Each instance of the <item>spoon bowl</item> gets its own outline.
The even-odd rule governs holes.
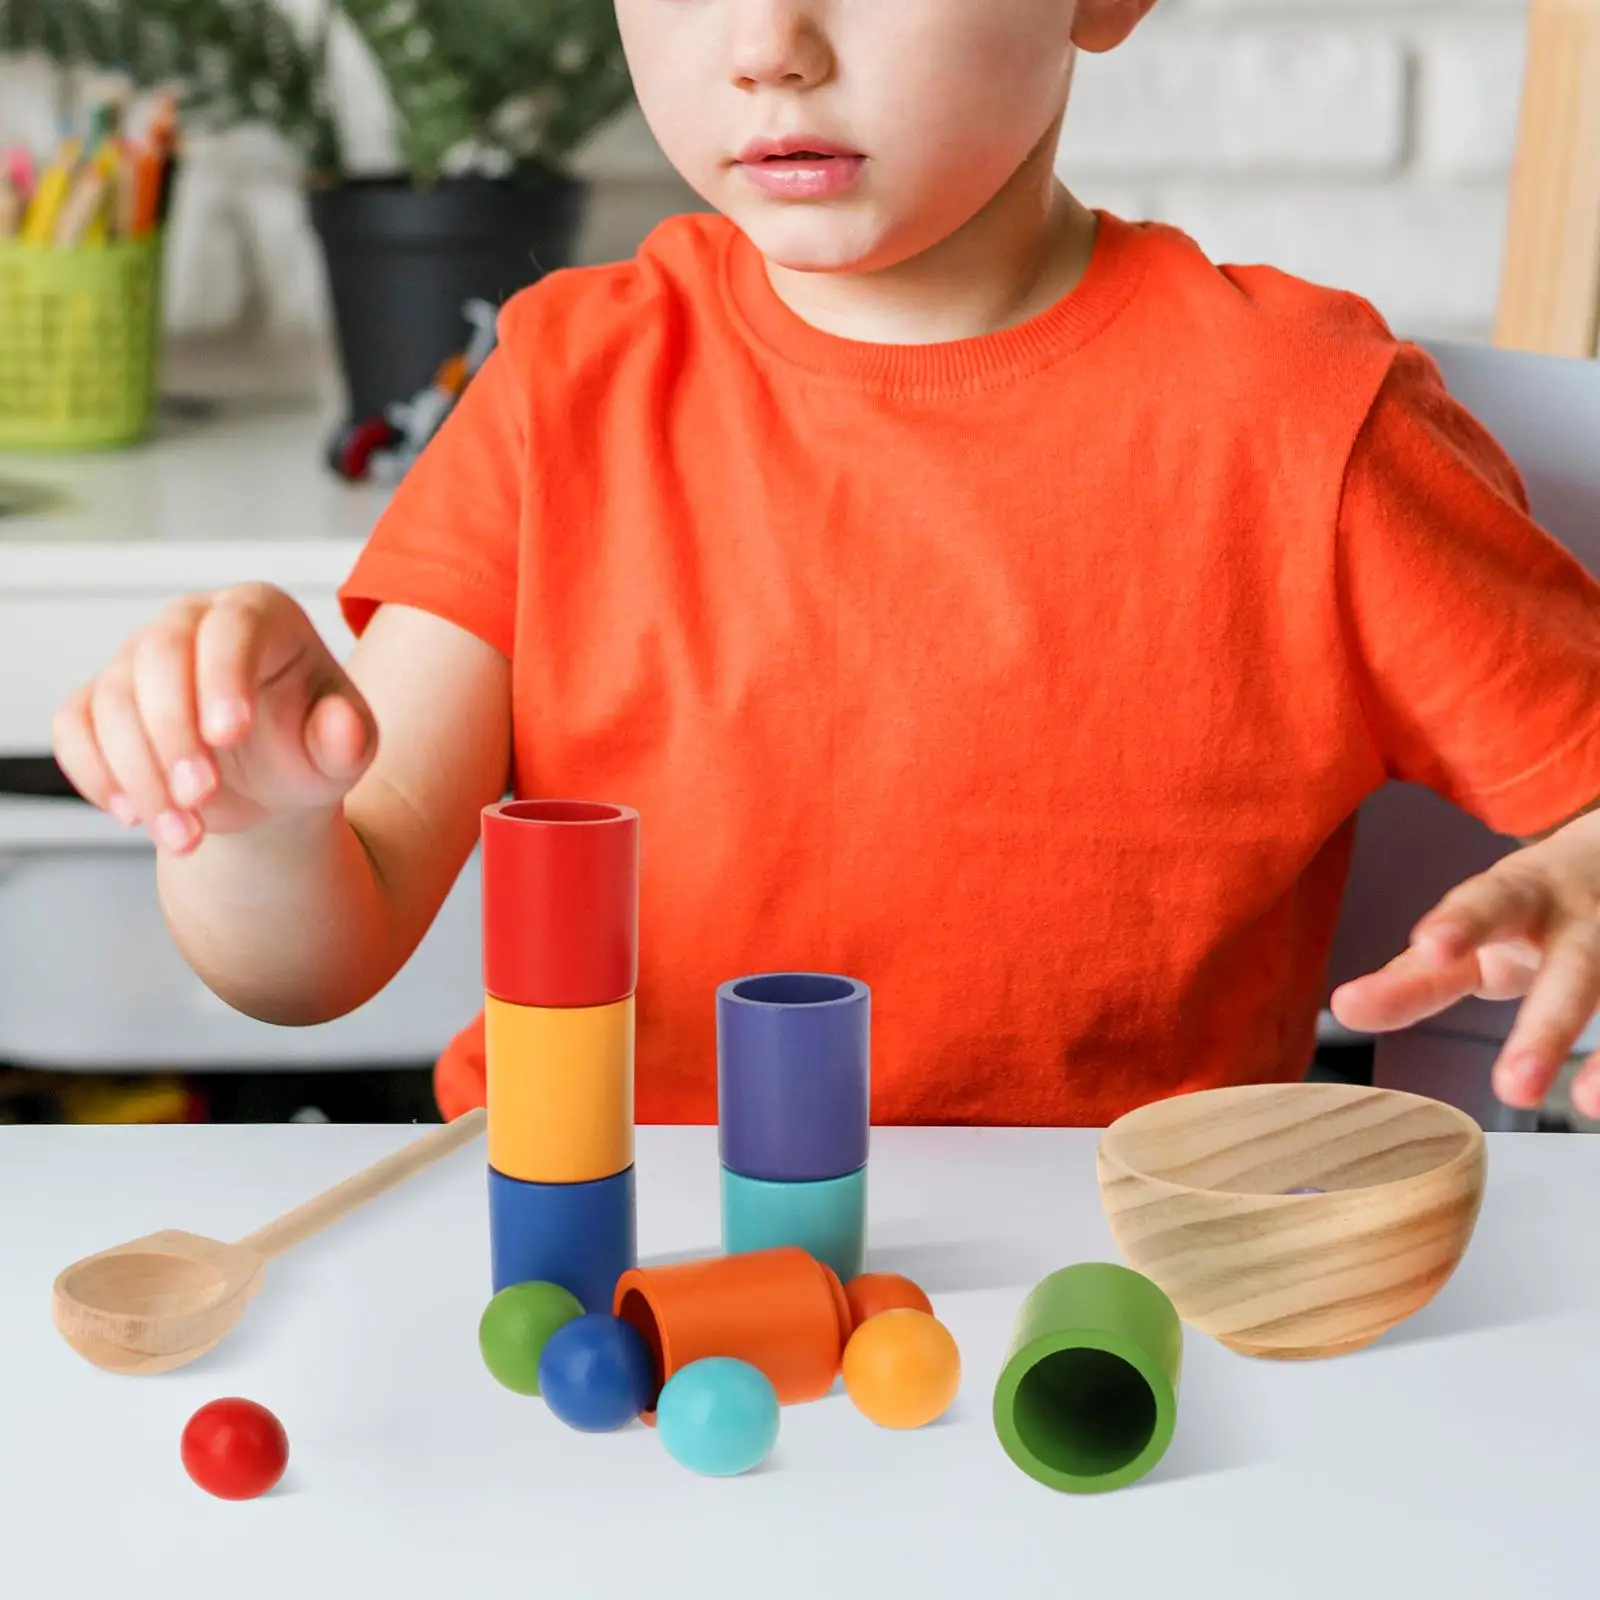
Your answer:
[[[255,1250],[172,1229],[142,1238],[77,1262],[57,1276],[52,1295],[52,1317],[58,1332],[86,1359],[127,1372],[154,1372],[184,1364],[216,1345],[236,1323],[261,1285],[267,1259]]]
[[[65,1273],[60,1293],[88,1312],[113,1315],[146,1314],[159,1318],[213,1305],[227,1293],[227,1278],[205,1259],[174,1249],[155,1249],[147,1247],[110,1253],[88,1260]]]
[[[52,1320],[67,1344],[84,1359],[105,1371],[149,1376],[183,1366],[209,1351],[230,1332],[260,1288],[268,1261],[477,1136],[484,1129],[485,1109],[477,1108],[391,1154],[238,1242],[230,1243],[175,1229],[154,1233],[79,1260],[58,1273],[52,1292]]]

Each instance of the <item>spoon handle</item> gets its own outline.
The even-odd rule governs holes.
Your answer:
[[[484,1130],[486,1113],[479,1107],[415,1140],[238,1241],[244,1247],[270,1258],[290,1249],[468,1142]]]

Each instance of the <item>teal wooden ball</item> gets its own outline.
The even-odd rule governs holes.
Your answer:
[[[748,1472],[768,1458],[779,1433],[780,1407],[773,1383],[755,1366],[733,1358],[715,1357],[695,1361],[675,1373],[663,1387],[656,1406],[656,1428],[666,1450],[681,1466],[704,1476],[727,1477]]]

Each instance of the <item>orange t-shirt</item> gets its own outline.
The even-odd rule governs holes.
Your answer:
[[[513,661],[516,792],[627,803],[643,818],[636,1114],[642,1123],[715,1120],[715,985],[752,971],[830,969],[872,985],[874,1119],[884,1122],[1100,1125],[1144,1100],[1217,1084],[1298,1078],[1307,1070],[1357,805],[1387,778],[1421,781],[1508,835],[1551,826],[1600,794],[1600,591],[1532,521],[1506,457],[1446,395],[1431,360],[1393,336],[1366,302],[1265,269],[1215,266],[1179,231],[1102,216],[1092,263],[1076,290],[1029,323],[970,340],[920,347],[861,344],[814,330],[783,306],[751,244],[724,218],[694,215],[663,223],[630,261],[556,272],[508,303],[500,347],[397,493],[341,595],[356,630],[386,600],[428,609],[481,636]],[[435,1077],[449,1115],[483,1099],[481,1019],[456,1039]]]

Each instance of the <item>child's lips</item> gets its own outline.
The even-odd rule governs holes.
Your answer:
[[[818,135],[797,134],[780,138],[760,138],[751,140],[740,152],[738,161],[743,164],[772,160],[781,161],[793,161],[803,156],[809,159],[828,158],[861,159],[861,152]]]
[[[754,141],[743,150],[735,164],[758,189],[775,196],[799,199],[829,198],[844,192],[856,182],[865,163],[864,155],[824,140],[797,139],[790,141]]]

